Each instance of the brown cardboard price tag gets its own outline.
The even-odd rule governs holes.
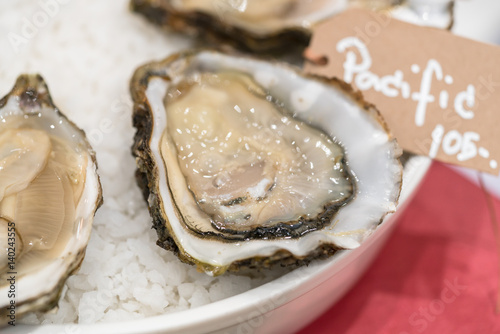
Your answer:
[[[500,167],[500,47],[484,44],[456,36],[447,31],[417,26],[394,19],[387,15],[360,9],[352,9],[330,19],[316,28],[305,56],[312,61],[306,62],[304,72],[329,77],[338,77],[351,84],[363,93],[365,99],[378,107],[401,146],[407,150],[446,162],[476,169],[497,175]]]

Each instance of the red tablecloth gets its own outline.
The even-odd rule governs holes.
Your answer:
[[[380,333],[412,334],[417,333],[457,333],[472,334],[500,333],[500,315],[495,314],[498,271],[495,239],[485,196],[482,190],[442,164],[435,163],[423,183],[418,193],[399,222],[394,233],[373,264],[363,277],[345,297],[319,318],[298,333],[302,334],[345,333],[349,334]],[[500,201],[495,199],[495,209],[500,220]]]

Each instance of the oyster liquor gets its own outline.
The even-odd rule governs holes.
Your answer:
[[[16,252],[15,250],[16,242],[15,222],[8,222],[7,255],[8,255],[7,260],[8,261],[7,266],[9,270],[6,279],[10,286],[8,290],[7,296],[9,300],[8,306],[6,307],[8,312],[6,316],[7,316],[9,325],[15,326],[16,314],[16,306],[15,302],[16,288],[16,281],[15,262],[15,258]]]

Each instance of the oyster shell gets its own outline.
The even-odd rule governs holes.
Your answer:
[[[221,0],[217,1],[203,0],[160,0],[131,0],[131,6],[132,10],[143,15],[153,23],[165,27],[169,27],[177,31],[200,34],[216,41],[223,41],[243,49],[259,52],[275,51],[287,46],[306,46],[310,37],[312,25],[346,8],[348,0],[319,0],[314,2],[299,0]]]
[[[131,0],[131,9],[143,15],[151,22],[162,27],[167,27],[177,31],[193,34],[197,34],[206,39],[225,42],[241,49],[257,52],[273,52],[285,50],[289,52],[291,48],[303,48],[308,45],[314,26],[318,23],[350,7],[361,7],[373,10],[388,10],[397,17],[421,24],[443,27],[451,26],[452,19],[451,12],[453,2],[449,0],[440,1],[437,5],[434,0],[311,0],[150,0]]]
[[[53,103],[44,80],[38,75],[21,75],[17,80],[13,90],[0,101],[0,238],[1,246],[0,279],[0,307],[1,323],[12,321],[29,311],[47,311],[56,306],[66,278],[78,268],[83,258],[90,235],[94,213],[102,202],[101,189],[94,152],[85,138],[85,134],[63,115]]]
[[[199,269],[214,275],[244,267],[268,266],[274,263],[301,264],[314,258],[331,255],[337,248],[356,248],[396,206],[401,180],[400,150],[386,128],[378,112],[344,84],[336,81],[328,82],[302,75],[294,69],[285,65],[209,51],[179,53],[163,61],[147,64],[137,70],[131,82],[131,91],[134,102],[134,125],[137,129],[133,150],[138,166],[137,179],[148,202],[161,247],[175,251],[183,261],[198,265]]]

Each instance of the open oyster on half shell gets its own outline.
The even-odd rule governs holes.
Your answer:
[[[360,7],[381,12],[419,24],[430,25],[442,28],[449,27],[452,21],[451,8],[453,4],[452,0],[309,0],[131,0],[131,9],[142,15],[151,22],[162,27],[167,27],[173,30],[200,36],[206,39],[227,43],[242,49],[257,52],[274,52],[307,47],[314,28],[319,23],[351,7]]]
[[[387,214],[395,210],[400,190],[402,171],[398,158],[401,152],[378,112],[345,84],[335,81],[330,82],[302,75],[291,66],[211,51],[177,53],[163,61],[143,65],[136,71],[131,82],[131,91],[134,102],[134,125],[137,129],[133,151],[138,166],[137,179],[147,200],[158,237],[158,246],[175,251],[183,261],[197,265],[199,269],[214,275],[244,267],[265,267],[277,263],[284,265],[308,263],[313,258],[330,256],[338,248],[355,248],[372,232]]]
[[[44,80],[38,75],[21,75],[10,93],[0,100],[0,286],[0,324],[12,321],[29,311],[47,311],[56,306],[65,281],[72,272],[79,268],[90,236],[94,214],[102,202],[101,189],[94,152],[85,138],[85,134],[63,115],[53,103]]]
[[[213,1],[209,0],[131,0],[131,6],[132,10],[143,15],[150,21],[155,24],[185,33],[200,34],[213,40],[226,42],[244,49],[260,52],[280,49],[282,46],[307,45],[310,35],[310,27],[315,23],[325,19],[344,9],[347,5],[347,0],[318,0],[313,2],[300,0],[226,0]]]

